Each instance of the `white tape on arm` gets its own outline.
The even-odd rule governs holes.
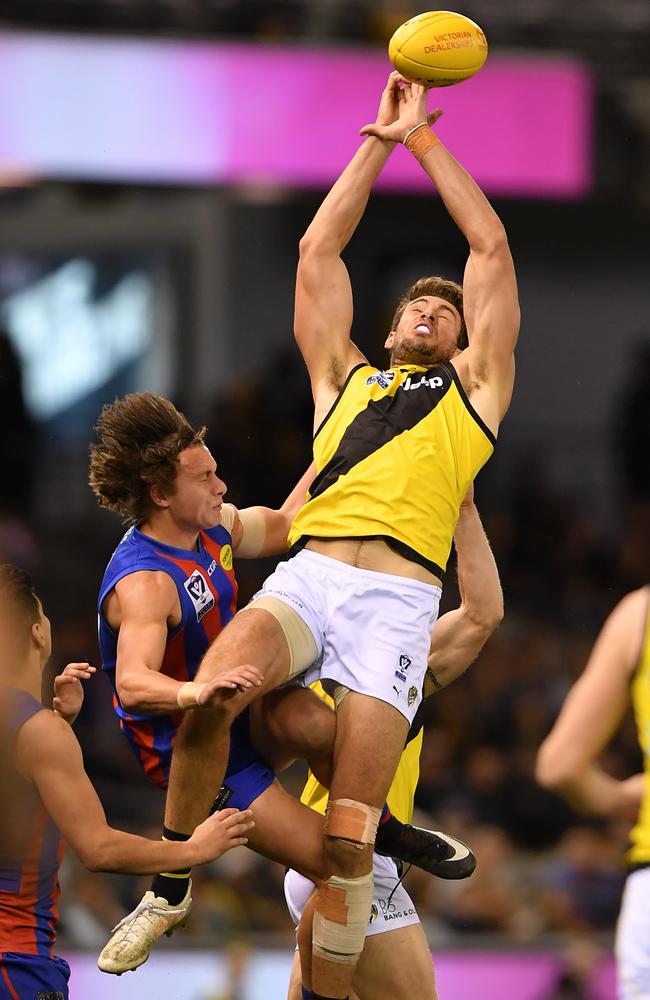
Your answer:
[[[250,507],[238,512],[243,531],[241,539],[234,551],[237,556],[248,558],[254,558],[260,554],[264,545],[266,534],[265,516],[259,507]]]
[[[180,709],[185,710],[197,706],[200,693],[205,686],[204,683],[189,681],[182,684],[177,691],[177,703]]]

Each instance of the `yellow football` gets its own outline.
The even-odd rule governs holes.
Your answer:
[[[405,22],[394,33],[389,43],[389,56],[396,69],[408,79],[436,87],[449,86],[463,81],[474,75],[483,65],[487,57],[488,47],[485,35],[475,22],[463,15],[448,11],[430,11],[418,15]]]

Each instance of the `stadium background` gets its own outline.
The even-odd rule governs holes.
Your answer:
[[[137,387],[162,391],[209,431],[208,439],[235,504],[279,503],[308,462],[311,408],[307,379],[291,337],[292,293],[297,243],[331,179],[325,150],[342,142],[336,125],[372,121],[379,89],[359,108],[345,89],[313,98],[313,73],[333,58],[339,74],[386,72],[383,44],[397,24],[422,9],[402,2],[164,0],[4,0],[0,22],[0,555],[30,568],[54,622],[56,669],[71,659],[97,660],[94,596],[106,561],[120,535],[118,521],[95,508],[84,474],[92,423],[102,403]],[[485,186],[506,226],[518,269],[523,319],[515,396],[494,457],[477,482],[477,499],[501,570],[507,618],[468,675],[430,702],[418,798],[419,820],[462,832],[478,854],[479,870],[467,885],[448,885],[411,874],[409,884],[440,966],[443,1000],[472,996],[471,969],[479,967],[484,999],[489,968],[521,1000],[605,1000],[613,995],[607,957],[621,890],[625,826],[581,820],[533,782],[533,758],[607,613],[623,592],[650,580],[650,296],[647,279],[650,145],[649,8],[639,0],[585,0],[570,10],[555,0],[479,1],[461,7],[484,28],[491,46],[488,66],[474,81],[434,97],[448,111],[439,132],[456,153],[452,135],[461,136],[467,164],[479,172],[499,147],[499,170]],[[282,871],[242,848],[195,875],[196,898],[189,930],[162,946],[148,965],[178,1000],[283,995],[270,986],[273,966],[281,983],[293,939],[281,892]],[[355,290],[355,339],[376,360],[400,289],[422,273],[461,275],[465,248],[438,200],[417,186],[417,168],[403,164],[403,177],[374,197],[346,257]],[[77,728],[89,769],[112,823],[158,836],[162,805],[158,793],[144,784],[111,715],[107,683],[100,676],[91,683]],[[60,951],[94,953],[143,891],[139,880],[86,873],[70,854],[64,866]],[[112,76],[101,75],[101,58],[138,67],[160,52],[198,58],[211,85],[211,65],[224,64],[220,85],[185,91],[164,77],[111,100]],[[510,92],[510,120],[481,94],[502,68],[525,73],[535,66],[565,72],[575,87],[540,102],[540,90]],[[81,957],[73,974],[72,997],[130,996],[139,979],[113,981],[87,970]],[[608,753],[605,766],[622,776],[640,767],[631,722]],[[299,67],[282,92],[270,70],[244,75],[259,58]],[[272,564],[239,563],[242,600],[251,595]],[[522,135],[537,153],[527,188],[519,184]],[[286,132],[304,89],[309,96],[296,134]],[[239,147],[210,159],[225,134]],[[198,115],[198,147],[181,122]],[[557,180],[553,166],[567,156],[567,178]],[[461,951],[460,973],[441,957]],[[297,768],[286,780],[298,792],[303,773]],[[64,88],[58,69],[67,59],[71,75]],[[451,572],[444,606],[456,602]],[[269,154],[292,143],[288,160]]]

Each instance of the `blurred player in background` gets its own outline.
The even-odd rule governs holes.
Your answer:
[[[375,854],[373,860],[374,894],[364,948],[355,972],[352,997],[358,1000],[436,1000],[434,970],[429,947],[413,903],[403,886],[394,860]],[[425,698],[460,676],[475,659],[487,639],[503,616],[503,601],[498,571],[470,490],[462,504],[454,538],[457,555],[461,606],[438,619],[432,637],[424,692]],[[422,742],[423,704],[412,723],[388,797],[388,803],[393,814],[407,824],[412,818]],[[297,926],[314,890],[314,884],[298,873],[290,870],[285,879],[285,896],[294,922]],[[295,953],[288,1000],[300,1000],[302,983],[310,984],[311,940],[306,920],[299,941],[301,954]],[[322,815],[326,813],[328,793],[314,775],[310,775],[301,800]],[[321,685],[316,684],[319,696],[328,699]],[[306,976],[302,980],[301,963]]]
[[[228,848],[244,844],[252,825],[251,814],[231,810],[209,819],[197,829],[191,840],[184,843],[155,842],[108,827],[102,806],[84,770],[81,751],[70,726],[82,704],[81,679],[91,675],[89,664],[69,664],[66,675],[55,680],[54,711],[45,709],[40,700],[43,671],[51,655],[51,628],[27,573],[7,563],[0,564],[0,700],[1,782],[3,793],[3,816],[0,842],[0,1000],[67,1000],[70,969],[66,962],[54,954],[59,887],[58,876],[64,837],[89,869],[143,874],[157,872],[160,868],[205,863],[223,854]]]
[[[363,130],[370,135],[329,193],[301,242],[296,293],[295,335],[308,367],[315,403],[315,455],[317,474],[289,535],[298,552],[269,578],[257,600],[237,615],[206,654],[198,677],[203,683],[241,663],[254,664],[264,675],[263,688],[241,694],[245,702],[319,661],[321,679],[332,687],[338,707],[335,764],[324,841],[325,864],[330,876],[318,891],[314,920],[313,995],[345,999],[364,940],[372,899],[372,847],[381,810],[421,698],[431,631],[437,615],[441,583],[461,502],[472,480],[490,455],[512,392],[519,313],[514,269],[504,227],[481,191],[428,127],[425,89],[392,74],[384,91],[376,123]],[[349,276],[340,256],[362,217],[372,186],[396,144],[404,141],[438,189],[445,206],[470,245],[463,287],[440,278],[418,281],[400,303],[386,345],[392,355],[388,372],[371,367],[351,341],[352,299]],[[214,712],[218,725],[198,712],[186,717],[178,732],[167,799],[166,826],[187,831],[206,814],[210,801],[197,773],[197,762],[206,755],[224,774],[232,709],[221,703]]]
[[[90,481],[102,505],[134,523],[118,545],[104,576],[98,600],[102,662],[114,688],[114,706],[122,729],[149,779],[166,788],[176,732],[185,710],[201,708],[205,695],[237,698],[237,693],[259,682],[258,674],[244,666],[220,675],[207,686],[192,681],[209,642],[233,616],[237,597],[232,554],[250,556],[285,552],[290,523],[307,490],[303,479],[279,511],[261,507],[240,510],[222,501],[227,487],[216,475],[216,463],[203,443],[203,431],[195,431],[168,399],[149,393],[137,393],[104,407],[97,425],[99,442],[91,448]],[[335,727],[334,714],[310,692],[296,687],[273,693],[236,718],[225,783],[217,799],[218,806],[255,802],[258,834],[252,848],[318,879],[322,876],[322,819],[283,790],[274,775],[298,757],[309,759],[323,781],[329,782]],[[144,963],[155,940],[185,920],[191,903],[190,870],[158,874],[140,904],[118,924],[98,960],[101,971],[120,974]],[[467,877],[475,861],[465,845],[440,833],[403,826],[385,809],[378,848],[445,878]],[[202,760],[201,777],[213,798],[218,790]],[[164,838],[179,839],[179,831],[164,830]]]
[[[650,789],[648,785],[650,764],[650,585],[624,597],[608,618],[596,642],[584,672],[573,687],[551,732],[540,748],[537,764],[537,778],[542,785],[563,795],[576,810],[591,814],[634,821],[630,848],[626,859],[629,870],[616,934],[616,951],[620,1000],[650,1000]],[[631,698],[646,772],[620,781],[605,773],[598,763],[598,758],[613,736],[629,705]]]

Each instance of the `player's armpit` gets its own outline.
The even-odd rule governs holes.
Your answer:
[[[340,390],[351,367],[365,360],[350,339],[353,311],[352,291],[347,270],[337,251],[330,245],[306,236],[301,243],[296,285],[294,325],[294,334],[308,370],[315,400],[321,390],[336,393]]]

